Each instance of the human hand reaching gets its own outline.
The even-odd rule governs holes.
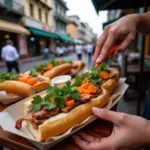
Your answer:
[[[120,45],[116,48],[115,53],[117,53],[120,51],[122,51],[130,45],[135,38],[137,26],[139,21],[137,15],[128,15],[109,25],[105,27],[104,31],[100,37],[95,50],[94,58],[94,62],[99,63],[100,63],[104,60],[108,53],[111,48],[116,44]]]
[[[81,149],[86,150],[127,150],[139,147],[145,146],[149,144],[150,146],[150,122],[147,120],[137,116],[130,115],[123,113],[119,113],[111,111],[109,111],[105,109],[99,109],[94,107],[93,110],[92,110],[95,115],[101,119],[102,119],[113,122],[115,126],[111,135],[111,136],[105,138],[99,139],[93,137],[83,132],[79,132],[78,134],[73,136],[73,138],[75,142]]]

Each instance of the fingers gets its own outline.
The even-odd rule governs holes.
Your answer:
[[[124,39],[121,44],[120,43],[120,47],[119,45],[117,49],[116,48],[116,53],[119,52],[123,51],[124,50],[131,44],[135,37],[133,34],[128,34],[126,38],[125,37],[125,41]]]
[[[112,142],[108,136],[108,138],[98,139],[92,142],[88,142],[84,140],[79,136],[78,135],[74,135],[73,138],[76,144],[77,145],[83,150],[99,150],[97,149],[102,150],[110,150],[112,147]]]
[[[94,62],[95,62],[99,55],[103,46],[103,45],[105,42],[107,38],[107,34],[108,35],[106,28],[105,31],[99,38],[99,41],[97,45],[96,46],[95,52],[94,55]]]
[[[81,131],[77,134],[82,138],[82,139],[88,142],[94,142],[95,140],[95,138]]]
[[[108,36],[105,43],[104,44],[100,53],[96,61],[96,63],[101,63],[105,58],[108,53],[110,48],[114,45],[115,41],[114,35],[112,31]]]
[[[89,143],[88,142],[81,139],[80,136],[76,135],[74,135],[73,138],[76,144],[81,148],[85,150],[86,150],[87,146]]]
[[[93,106],[92,110],[95,115],[100,118],[105,120],[113,122],[114,124],[119,126],[120,125],[126,122],[128,117],[128,115],[124,113],[119,113],[111,111],[105,109],[101,109],[94,107]]]

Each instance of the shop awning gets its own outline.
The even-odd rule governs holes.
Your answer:
[[[68,36],[59,34],[57,34],[60,39],[64,41],[67,41],[74,42],[74,40]]]
[[[108,25],[118,20],[120,17],[113,19],[103,23],[103,28]]]
[[[49,38],[53,38],[57,39],[58,37],[56,34],[46,31],[38,29],[28,27],[29,30],[35,35]]]
[[[17,33],[21,34],[30,35],[30,33],[27,29],[22,26],[18,24],[13,23],[8,21],[2,20],[0,20],[0,30],[10,32]]]
[[[129,0],[92,0],[92,1],[97,12],[101,10],[105,10],[120,9],[127,9],[136,8],[143,7],[144,1],[145,0],[131,0],[133,1]],[[150,6],[150,1],[148,0],[147,1],[147,6]]]

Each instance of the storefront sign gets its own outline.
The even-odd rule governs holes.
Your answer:
[[[27,43],[26,36],[24,35],[17,35],[17,40],[18,50],[20,55],[27,55]]]
[[[43,24],[39,22],[26,17],[25,16],[24,21],[25,26],[36,28],[38,29],[47,31],[52,32],[52,28],[49,26]]]

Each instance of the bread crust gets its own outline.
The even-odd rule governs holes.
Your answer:
[[[76,75],[77,74],[82,70],[84,69],[85,65],[86,64],[82,61],[78,60],[77,61],[73,61],[73,65],[77,65],[77,68],[72,68],[70,71],[71,76],[72,75]]]
[[[0,84],[0,91],[6,91],[7,93],[11,93],[17,95],[18,95],[25,98],[26,97],[28,97],[34,94],[34,89],[33,91],[32,86],[25,83],[11,80],[7,80],[9,81],[5,81],[1,83]]]
[[[37,76],[39,77],[44,80],[40,82],[38,82],[34,85],[32,86],[23,82],[16,81],[12,80],[7,80],[3,82],[0,83],[0,91],[7,91],[5,92],[13,94],[19,96],[20,96],[24,98],[28,97],[34,94],[34,93],[41,92],[41,91],[46,89],[49,86],[50,82],[49,78],[43,77],[39,75]]]
[[[40,124],[38,131],[37,129],[33,129],[32,126],[31,122],[28,122],[28,128],[31,133],[36,139],[37,141],[42,142],[46,140],[46,138],[53,136],[57,136],[63,133],[75,125],[80,123],[90,116],[92,113],[92,108],[93,106],[101,108],[103,108],[109,101],[110,94],[115,88],[119,79],[119,71],[113,68],[111,71],[115,71],[117,74],[118,75],[113,78],[108,80],[101,86],[101,88],[103,92],[101,95],[96,98],[91,99],[89,103],[84,104],[80,105],[66,114],[64,117],[62,114],[62,117],[55,120],[51,119],[51,118],[47,120],[41,126]],[[27,105],[26,103],[25,105]]]
[[[49,77],[47,78],[51,79],[59,75],[61,75],[65,74],[71,70],[71,67],[72,65],[68,63],[64,64],[62,64],[58,66],[57,66],[52,69],[48,71],[43,74],[44,77]]]

